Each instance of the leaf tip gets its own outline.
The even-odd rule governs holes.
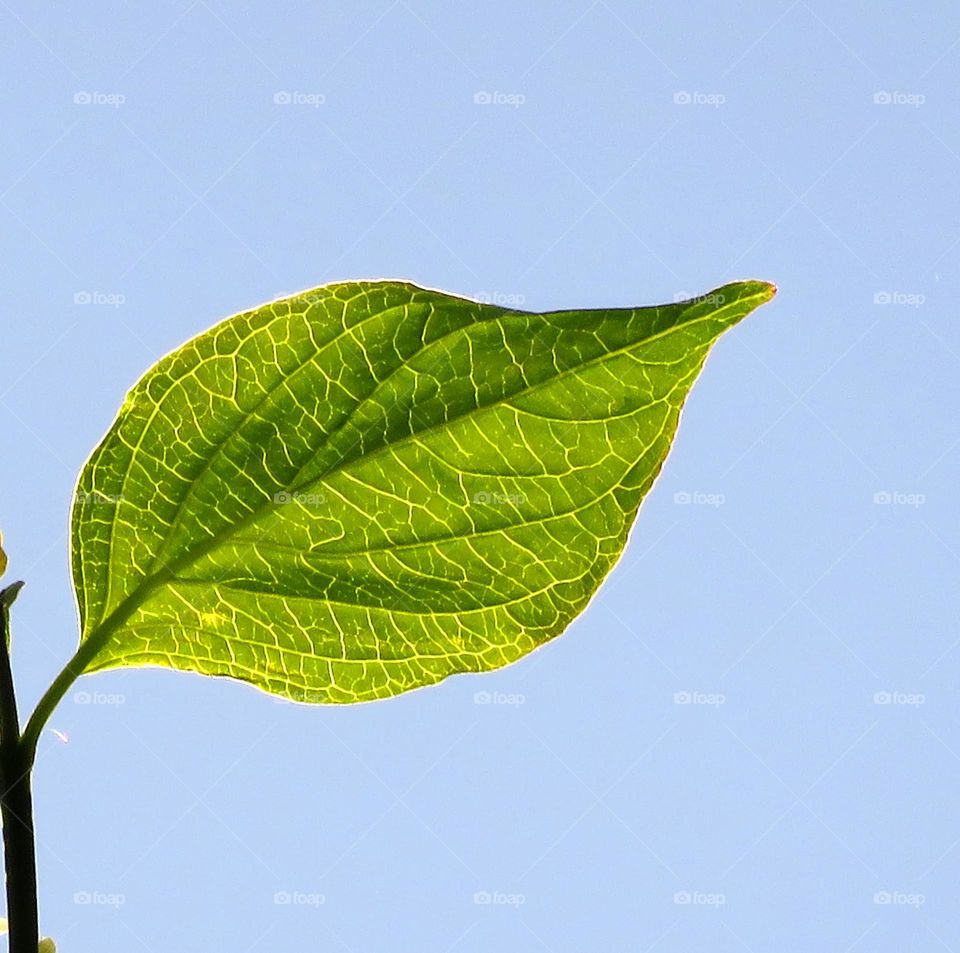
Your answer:
[[[778,294],[778,288],[775,283],[761,279],[746,279],[734,282],[732,287],[736,289],[735,296],[746,309],[741,318],[745,316],[773,299]]]
[[[17,581],[0,590],[0,606],[9,609],[16,599],[20,591],[26,584],[22,581]]]
[[[742,290],[743,297],[758,298],[760,304],[766,303],[776,296],[778,292],[778,288],[775,283],[761,279],[744,279],[734,283]]]

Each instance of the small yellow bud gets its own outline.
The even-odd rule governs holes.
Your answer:
[[[0,577],[4,574],[6,570],[8,561],[7,556],[2,545],[2,533],[0,533]]]

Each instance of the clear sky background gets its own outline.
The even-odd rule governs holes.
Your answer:
[[[960,541],[958,537],[960,350],[960,7],[951,2],[762,2],[638,4],[622,0],[465,4],[405,0],[370,2],[67,4],[0,0],[3,148],[0,152],[0,433],[0,520],[14,576],[29,582],[14,611],[15,667],[27,709],[71,654],[78,636],[67,564],[67,513],[76,474],[134,380],[162,354],[231,312],[329,280],[389,276],[541,309],[656,304],[747,276],[776,281],[780,296],[720,341],[690,399],[673,453],[618,567],[569,633],[513,667],[358,708],[306,708],[281,703],[240,684],[148,669],[85,678],[64,700],[42,741],[36,778],[42,924],[66,952],[267,951],[579,952],[960,951]]]

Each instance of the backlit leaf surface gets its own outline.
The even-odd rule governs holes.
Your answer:
[[[87,671],[119,666],[156,665],[246,680],[268,691],[303,701],[345,703],[390,696],[460,672],[490,670],[512,662],[558,634],[581,612],[623,550],[630,527],[670,448],[682,405],[715,338],[773,295],[773,286],[753,280],[729,285],[699,299],[649,308],[526,313],[470,301],[398,281],[371,281],[329,285],[229,318],[161,360],[128,394],[119,416],[81,473],[72,522],[72,555]]]

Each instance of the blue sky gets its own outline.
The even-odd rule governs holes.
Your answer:
[[[76,474],[133,381],[162,354],[231,312],[329,280],[389,276],[534,309],[655,304],[747,276],[776,281],[779,297],[720,341],[688,404],[674,451],[616,570],[568,634],[513,667],[354,709],[287,706],[242,685],[154,670],[103,673],[75,685],[43,737],[36,777],[42,924],[64,951],[265,950],[575,951],[960,950],[960,673],[958,505],[960,342],[954,302],[960,289],[960,7],[945,3],[738,2],[645,6],[614,0],[519,4],[190,2],[76,7],[0,0],[4,142],[0,166],[3,340],[0,349],[0,522],[14,575],[29,583],[14,611],[15,667],[26,709],[72,653],[78,634],[67,566],[67,512]]]

